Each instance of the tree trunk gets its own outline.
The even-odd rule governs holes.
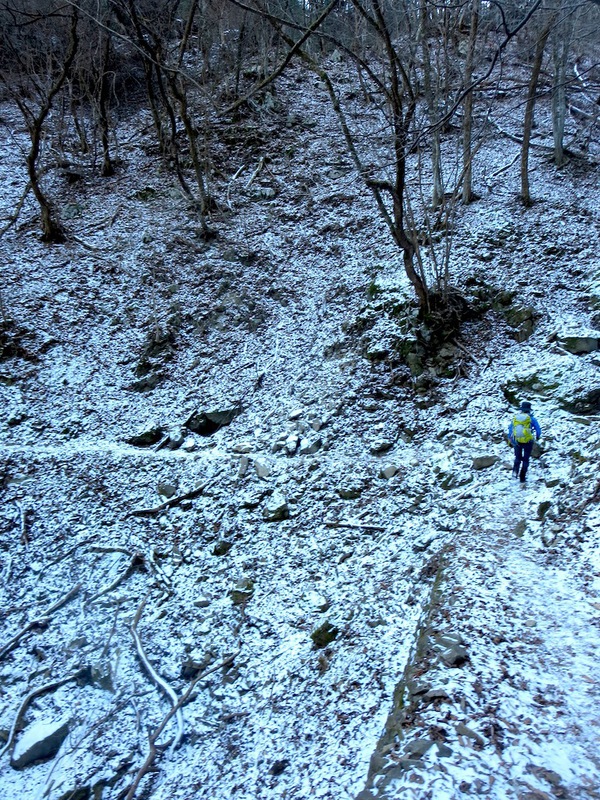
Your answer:
[[[78,47],[77,27],[78,23],[78,12],[75,8],[72,15],[71,32],[69,46],[61,71],[54,81],[45,99],[42,103],[38,114],[29,121],[28,125],[31,142],[31,146],[26,158],[27,169],[32,190],[40,207],[42,230],[42,240],[46,242],[60,243],[65,241],[65,232],[61,223],[54,217],[52,205],[41,188],[37,164],[40,152],[41,139],[45,121],[51,109],[55,98],[69,76]]]
[[[110,90],[109,73],[108,69],[109,65],[111,40],[107,32],[103,31],[102,36],[104,40],[101,65],[99,101],[99,120],[103,158],[101,171],[101,175],[108,178],[114,174],[114,167],[111,159],[109,141],[109,102]]]
[[[537,86],[542,65],[544,49],[551,29],[555,19],[553,15],[543,30],[537,42],[528,92],[524,121],[523,144],[522,142],[520,171],[521,177],[521,198],[524,204],[529,207],[532,203],[530,195],[528,173],[528,160],[531,135],[533,125]]]
[[[423,63],[423,71],[424,93],[430,123],[433,127],[431,156],[432,164],[432,206],[434,210],[443,202],[444,190],[441,157],[441,134],[439,126],[435,125],[437,114],[437,107],[438,91],[433,91],[432,80],[433,76],[428,38],[429,30],[426,0],[421,0],[420,17],[420,33]]]
[[[469,91],[466,96],[464,102],[463,137],[463,170],[464,174],[463,181],[462,197],[463,203],[467,204],[471,202],[473,196],[472,187],[472,161],[473,157],[472,148],[473,91]],[[465,68],[465,85],[470,87],[473,77],[473,73],[475,50],[479,20],[480,0],[472,0],[471,20]]]
[[[566,115],[566,78],[567,64],[573,27],[573,12],[568,9],[565,1],[561,0],[559,7],[560,20],[554,29],[553,42],[553,55],[554,73],[552,101],[554,152],[555,163],[559,167],[563,165],[565,161],[564,147],[563,143]]]

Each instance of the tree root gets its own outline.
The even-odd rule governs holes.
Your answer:
[[[153,732],[149,734],[149,751],[145,761],[139,769],[131,785],[120,793],[118,800],[133,800],[142,780],[154,767],[154,763],[159,752],[165,748],[157,744],[157,740],[173,716],[181,713],[181,709],[190,699],[193,691],[200,680],[215,672],[232,664],[239,653],[239,648],[235,653],[213,667],[200,674],[193,679],[185,692]],[[171,753],[174,748],[171,744]]]
[[[75,596],[79,591],[82,584],[79,583],[52,605],[46,611],[42,616],[31,621],[8,642],[0,648],[0,661],[8,653],[17,646],[21,639],[30,631],[37,628],[43,630],[47,627],[50,621],[50,616]]]
[[[32,691],[25,697],[20,706],[14,719],[6,742],[0,753],[0,758],[2,758],[12,745],[20,722],[23,717],[25,712],[32,700],[39,696],[55,689],[73,680],[79,680],[88,676],[89,670],[86,666],[75,673],[66,677],[44,685]]]
[[[209,485],[213,482],[214,478],[200,486],[190,491],[171,498],[167,500],[158,506],[152,508],[138,509],[129,512],[125,517],[132,517],[153,516],[157,515],[162,511],[172,507],[187,499],[192,499],[201,495]]]
[[[142,554],[136,553],[132,556],[127,568],[108,585],[104,587],[98,592],[90,598],[89,602],[93,602],[112,591],[131,575],[135,570],[145,566],[145,560]]]

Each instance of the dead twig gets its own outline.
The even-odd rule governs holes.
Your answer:
[[[32,691],[25,697],[20,706],[14,719],[5,744],[0,753],[0,758],[2,758],[12,745],[20,722],[27,708],[33,699],[41,695],[60,687],[69,682],[74,680],[78,680],[88,675],[88,668],[86,667],[66,677],[44,685]]]
[[[28,510],[23,508],[23,507],[18,501],[14,501],[17,507],[19,512],[20,524],[20,543],[26,546],[28,544],[27,521],[27,516]]]
[[[244,188],[247,190],[261,171],[264,165],[264,157],[261,157],[259,161],[258,165],[250,177]]]
[[[44,630],[48,625],[52,614],[64,605],[78,593],[82,584],[79,583],[46,610],[43,615],[31,621],[8,642],[0,648],[0,660],[13,649],[17,646],[21,639],[29,632],[35,629]]]
[[[145,565],[145,561],[144,556],[140,553],[135,553],[131,558],[129,563],[125,570],[119,575],[108,585],[104,587],[98,592],[90,598],[89,602],[93,602],[104,595],[114,590],[119,584],[125,580],[137,569]]]
[[[233,211],[230,200],[230,193],[233,183],[240,175],[245,168],[245,165],[240,166],[231,179],[228,184],[226,195],[226,202],[229,209]]]
[[[224,660],[217,665],[205,671],[192,680],[187,689],[178,701],[163,719],[156,729],[151,733],[149,733],[149,751],[146,759],[138,771],[131,785],[125,795],[125,790],[118,796],[124,800],[133,800],[141,782],[144,777],[153,767],[159,748],[157,741],[172,718],[181,711],[181,708],[187,703],[191,696],[193,691],[198,683],[209,675],[232,664],[240,651],[239,648],[235,653]]]
[[[333,528],[348,528],[370,530],[381,532],[384,532],[388,529],[385,527],[367,524],[348,522],[329,521],[325,521],[324,523],[326,527]]]
[[[160,504],[161,505],[152,508],[138,509],[130,512],[125,516],[130,517],[153,516],[158,514],[162,511],[172,507],[187,499],[192,499],[201,495],[208,486],[213,482],[214,478],[200,486],[188,492],[173,497]]]

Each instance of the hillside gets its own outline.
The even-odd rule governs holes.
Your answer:
[[[475,203],[459,205],[452,223],[452,280],[471,308],[457,338],[410,370],[397,353],[418,326],[401,257],[349,158],[321,82],[301,69],[287,71],[277,84],[276,102],[235,131],[215,127],[215,189],[221,201],[210,217],[213,239],[201,235],[196,217],[152,153],[149,115],[142,110],[121,121],[118,169],[114,177],[53,175],[51,187],[70,235],[63,245],[42,244],[32,200],[1,241],[3,346],[0,368],[0,532],[2,635],[0,642],[0,788],[4,797],[34,800],[240,798],[450,798],[482,794],[491,798],[598,797],[600,596],[598,451],[600,447],[600,229],[598,141],[573,151],[560,171],[550,161],[550,109],[541,102],[531,174],[533,205],[526,209],[517,198],[521,95],[508,95],[476,156]],[[511,481],[512,453],[502,435],[519,400],[530,399],[544,434],[524,488]],[[21,160],[26,133],[9,107],[2,108],[2,215],[11,214],[22,192]],[[345,97],[378,158],[387,144],[368,128],[365,99],[348,76]]]

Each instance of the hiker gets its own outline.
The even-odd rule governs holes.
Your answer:
[[[515,414],[508,427],[508,438],[514,449],[515,457],[512,474],[513,478],[519,478],[521,483],[525,483],[527,471],[535,439],[539,440],[541,436],[541,427],[533,415],[531,402],[523,401],[520,405],[519,413]]]

